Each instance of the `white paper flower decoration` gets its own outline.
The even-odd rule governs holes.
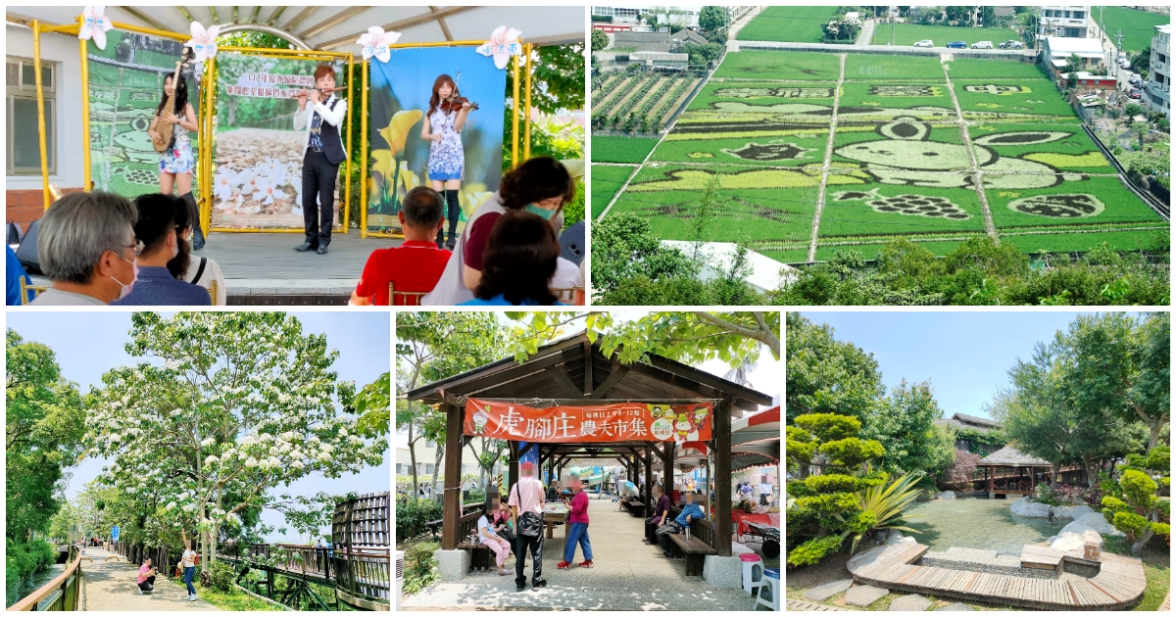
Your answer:
[[[390,46],[400,38],[401,32],[385,32],[382,27],[374,26],[369,28],[367,33],[359,37],[356,43],[362,47],[362,55],[365,60],[369,60],[374,57],[383,63],[387,63],[391,56]]]
[[[192,48],[195,54],[195,62],[202,63],[206,60],[215,56],[217,52],[217,47],[216,40],[219,35],[220,25],[214,25],[206,29],[199,22],[193,21],[190,25],[190,31],[193,38],[185,43],[184,46]]]
[[[104,14],[105,6],[86,6],[83,11],[82,18],[82,24],[79,30],[78,37],[83,40],[88,40],[92,39],[99,49],[105,50],[106,44],[106,32],[112,28],[111,22]]]
[[[499,26],[491,35],[490,39],[476,49],[479,54],[494,58],[495,64],[498,69],[505,69],[510,56],[522,54],[522,46],[517,40],[522,31],[504,26]]]

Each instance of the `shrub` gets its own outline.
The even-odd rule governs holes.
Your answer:
[[[396,537],[403,541],[424,534],[427,530],[426,523],[443,518],[443,505],[435,501],[423,499],[410,499],[406,504],[398,504],[396,512]]]
[[[1114,514],[1112,523],[1118,530],[1122,531],[1128,535],[1128,539],[1132,541],[1143,533],[1149,525],[1147,519],[1133,512],[1125,511],[1119,511]]]
[[[233,584],[236,579],[236,573],[232,565],[223,561],[217,561],[212,563],[209,569],[209,586],[213,589],[220,592],[228,592],[232,590]]]
[[[843,542],[843,538],[837,534],[809,540],[792,550],[788,556],[788,563],[790,567],[815,564],[828,554],[837,551]]]
[[[982,457],[978,454],[967,451],[957,450],[952,465],[948,467],[943,478],[946,483],[953,483],[966,482],[972,479],[973,473]]]
[[[823,442],[838,440],[856,435],[861,429],[861,423],[858,419],[848,416],[830,413],[821,413],[817,414],[807,414],[796,417],[794,421],[796,425],[810,432]]]
[[[885,451],[881,443],[875,440],[863,440],[853,437],[821,444],[820,452],[835,462],[845,466],[853,467],[870,459],[883,456]]]
[[[832,516],[855,510],[855,501],[852,494],[840,492],[799,498],[796,504],[798,508],[812,511],[821,516]]]
[[[1035,499],[1041,503],[1052,506],[1058,506],[1062,505],[1062,501],[1057,496],[1055,492],[1048,484],[1042,483],[1037,486],[1035,490]]]
[[[1158,487],[1155,481],[1142,472],[1135,470],[1128,470],[1123,473],[1120,483],[1128,502],[1137,506],[1148,506],[1153,499]]]
[[[413,545],[405,553],[404,591],[408,594],[412,594],[428,586],[440,578],[437,563],[433,557],[433,553],[441,546],[436,542],[424,542]]]
[[[827,474],[823,475],[808,477],[804,482],[814,493],[825,493],[847,491],[852,491],[858,487],[858,479],[851,476],[838,474]]]

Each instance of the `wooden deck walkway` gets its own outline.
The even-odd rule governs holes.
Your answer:
[[[1050,610],[1117,610],[1131,607],[1142,597],[1146,583],[1141,561],[1108,553],[1102,553],[1100,574],[1090,579],[1067,574],[1058,579],[1035,579],[1003,574],[992,574],[927,566],[913,565],[929,548],[918,544],[898,544],[868,550],[850,559],[847,566],[855,581],[888,589],[962,599],[968,601],[1011,605]]]

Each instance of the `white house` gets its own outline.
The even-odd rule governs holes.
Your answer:
[[[1171,60],[1170,55],[1170,24],[1156,26],[1156,35],[1152,38],[1150,54],[1150,71],[1148,80],[1143,91],[1143,100],[1151,110],[1158,112],[1162,112],[1170,117]]]
[[[1038,39],[1049,37],[1084,38],[1088,37],[1090,17],[1090,6],[1041,6],[1040,13]]]
[[[1055,78],[1066,72],[1069,60],[1072,55],[1077,55],[1080,60],[1080,69],[1093,75],[1106,76],[1108,63],[1102,44],[1098,39],[1055,37],[1045,37],[1043,44],[1043,60]]]

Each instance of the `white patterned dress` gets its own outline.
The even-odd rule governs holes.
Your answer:
[[[159,173],[190,174],[194,172],[195,164],[189,138],[188,131],[177,123],[173,128],[174,142],[173,148],[163,153],[159,163]],[[178,115],[177,120],[186,121],[185,115]]]
[[[430,129],[432,134],[442,134],[442,140],[431,142],[428,169],[429,179],[438,181],[463,180],[464,176],[464,151],[459,132],[454,129],[458,113],[454,111],[447,114],[437,108],[430,117]]]

